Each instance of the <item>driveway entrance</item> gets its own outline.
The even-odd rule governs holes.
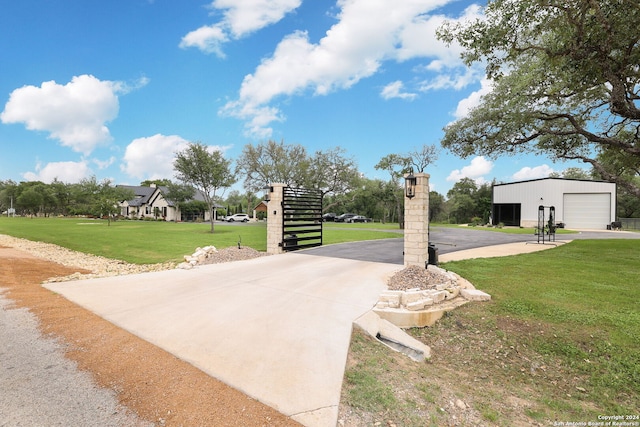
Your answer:
[[[236,262],[200,266],[191,270],[177,269],[151,273],[46,284],[45,287],[86,308],[118,326],[158,346],[250,396],[272,407],[308,427],[327,427],[336,425],[343,377],[353,322],[370,310],[386,287],[386,278],[400,269],[397,265],[312,256],[300,251]]]
[[[537,245],[537,237],[531,234],[511,234],[493,231],[488,231],[481,228],[461,227],[454,228],[444,227],[430,227],[430,241],[435,244],[438,249],[439,254],[445,254],[453,252],[519,242],[530,242]],[[396,264],[403,265],[403,238],[398,238],[328,245],[303,251],[306,254],[366,261]],[[556,239],[566,241],[582,239],[640,239],[640,233],[612,231],[589,231],[577,232],[573,234],[556,234]]]

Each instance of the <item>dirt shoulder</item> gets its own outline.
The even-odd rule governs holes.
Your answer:
[[[90,272],[39,259],[29,254],[12,248],[0,247],[0,274],[3,288],[9,289],[4,295],[13,301],[17,307],[27,307],[39,320],[42,334],[57,336],[66,347],[66,357],[76,362],[80,370],[90,372],[98,385],[115,391],[120,402],[142,418],[158,425],[175,426],[300,426],[295,421],[200,371],[196,368],[161,349],[119,328],[105,320],[42,287],[41,283],[50,277],[65,276],[78,272],[85,274]]]

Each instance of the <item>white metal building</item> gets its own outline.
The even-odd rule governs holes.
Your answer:
[[[553,206],[555,210],[555,224],[563,223],[566,228],[573,229],[596,229],[603,230],[615,220],[616,208],[616,184],[602,181],[576,180],[559,178],[546,178],[542,179],[503,184],[493,185],[492,218],[493,224],[503,223],[508,226],[534,227],[538,225],[540,206],[544,206],[545,218],[548,218],[549,208]]]

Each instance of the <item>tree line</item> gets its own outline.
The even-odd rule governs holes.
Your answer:
[[[491,158],[532,153],[560,160],[580,161],[591,167],[588,177],[618,183],[618,217],[640,216],[640,47],[637,24],[640,17],[640,3],[636,0],[600,1],[513,1],[491,0],[483,9],[483,19],[445,22],[437,31],[438,39],[463,48],[461,57],[467,66],[484,66],[488,90],[466,116],[446,126],[441,146],[464,158],[481,155]],[[422,172],[437,156],[437,148],[427,145],[406,154],[388,154],[375,167],[390,174],[388,180],[370,180],[358,173],[355,162],[340,148],[310,153],[302,146],[270,141],[256,145],[246,145],[233,171],[228,161],[198,143],[193,144],[176,158],[176,201],[185,193],[179,188],[194,187],[204,193],[208,209],[212,209],[213,202],[223,200],[223,192],[240,178],[248,195],[254,195],[270,182],[280,182],[294,186],[320,189],[325,196],[326,211],[352,211],[381,220],[402,222],[402,175],[408,171]],[[98,183],[94,178],[71,186],[55,181],[51,184],[0,182],[0,206],[5,212],[11,199],[22,213],[65,214],[104,210],[114,196],[110,183]],[[462,179],[449,191],[446,197],[432,192],[431,202],[432,220],[458,222],[486,221],[490,207],[489,185]],[[200,158],[207,167],[194,169]]]
[[[7,215],[12,208],[16,215],[36,215],[45,216],[62,215],[67,216],[80,215],[111,216],[119,212],[118,202],[134,198],[134,193],[112,185],[111,180],[98,181],[94,176],[73,184],[61,182],[56,179],[49,184],[38,181],[33,181],[16,183],[10,180],[0,181],[0,210]]]
[[[262,198],[266,184],[278,182],[297,187],[319,189],[324,195],[324,212],[346,213],[350,212],[366,216],[377,221],[403,224],[404,174],[410,172],[424,172],[437,159],[438,151],[435,146],[427,145],[404,154],[390,154],[382,158],[374,168],[388,173],[388,179],[372,179],[359,172],[355,160],[341,148],[334,148],[309,154],[303,145],[269,141],[255,145],[247,145],[233,167],[231,160],[225,159],[219,151],[214,151],[200,143],[191,143],[187,149],[177,153],[174,163],[175,180],[167,179],[142,181],[143,186],[154,184],[168,187],[167,198],[179,204],[182,211],[198,216],[208,209],[211,213],[215,206],[224,206],[217,213],[221,215],[245,212],[250,214]],[[6,215],[12,206],[17,215],[57,216],[90,215],[98,217],[112,217],[120,213],[118,204],[135,196],[132,192],[115,185],[109,180],[100,181],[93,176],[72,185],[55,180],[51,183],[0,181],[0,212]],[[468,178],[462,178],[444,195],[434,191],[430,192],[430,222],[486,224],[491,214],[492,186],[496,182],[478,183]],[[618,190],[618,216],[623,217],[640,216],[640,200],[623,187]],[[595,170],[590,174],[578,168],[571,168],[551,176],[578,179],[600,178]],[[235,189],[224,195],[237,181],[241,178],[245,192]],[[197,201],[193,198],[196,188],[204,197],[204,201]]]

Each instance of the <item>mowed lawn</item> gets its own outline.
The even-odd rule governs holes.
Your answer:
[[[13,218],[1,217],[0,222],[0,233],[30,240],[56,244],[73,250],[139,264],[173,261],[180,261],[184,255],[193,253],[196,248],[212,245],[218,248],[241,245],[253,248],[259,251],[266,251],[266,222],[257,222],[228,224],[224,223],[216,223],[212,235],[209,223],[180,223],[153,221],[119,220],[110,224],[103,220],[80,218],[29,218],[19,217]],[[323,238],[325,244],[353,241],[401,237],[397,232],[398,225],[390,224],[374,229],[357,224],[332,224],[324,229]]]
[[[566,368],[582,381],[575,386],[573,395],[578,399],[592,400],[599,407],[612,413],[637,415],[640,407],[640,240],[612,240],[578,240],[553,250],[512,257],[462,261],[446,264],[448,268],[469,279],[475,286],[492,294],[494,301],[486,306],[493,318],[509,318],[539,326],[540,331],[525,338],[528,343],[538,354],[555,357],[564,362]]]
[[[579,240],[552,250],[501,258],[468,260],[446,263],[445,268],[456,272],[493,296],[491,302],[470,304],[452,313],[434,327],[411,331],[415,336],[430,345],[439,337],[452,345],[462,346],[460,352],[451,352],[449,363],[457,365],[461,378],[444,378],[448,383],[460,385],[460,393],[478,393],[476,403],[488,421],[508,426],[511,414],[503,413],[496,402],[506,398],[497,386],[494,392],[500,395],[484,395],[464,379],[486,374],[509,393],[525,398],[534,405],[523,410],[532,421],[543,422],[556,419],[597,421],[597,414],[634,415],[640,404],[640,240],[613,240]],[[178,260],[199,246],[213,245],[220,248],[240,244],[264,251],[266,247],[266,223],[216,224],[214,234],[209,233],[209,224],[132,221],[119,221],[109,225],[103,220],[47,218],[0,218],[0,233],[40,241],[53,243],[75,250],[137,263],[149,263]],[[397,225],[349,224],[327,224],[324,235],[326,243],[399,237]],[[406,369],[418,369],[426,379],[439,375],[435,365],[403,364],[389,368],[391,378],[410,378]],[[371,407],[373,412],[395,411],[368,396],[366,407]],[[394,406],[401,414],[416,401],[401,403],[406,396],[400,393]],[[377,388],[388,387],[380,373],[376,373]],[[427,409],[436,396],[426,396],[424,405]],[[533,362],[541,364],[533,372]]]
[[[551,250],[499,258],[475,259],[444,263],[442,267],[456,272],[493,297],[491,301],[468,304],[451,312],[432,327],[410,329],[409,333],[432,348],[432,359],[425,364],[408,363],[403,356],[357,334],[351,344],[351,365],[346,368],[342,402],[368,419],[393,420],[394,424],[409,427],[453,425],[448,411],[453,397],[461,399],[479,413],[483,425],[498,426],[523,425],[551,425],[555,422],[598,422],[601,415],[639,416],[640,401],[640,240],[612,240],[578,240]]]

